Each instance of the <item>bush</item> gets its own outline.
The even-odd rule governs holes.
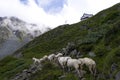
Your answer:
[[[107,52],[106,46],[102,43],[99,43],[98,45],[93,48],[95,48],[94,51],[98,58],[99,57],[103,57]]]
[[[104,72],[108,74],[110,72],[111,66],[113,63],[120,64],[118,61],[120,60],[119,56],[116,55],[120,52],[120,47],[118,47],[116,48],[111,50],[105,58],[104,61],[103,72]],[[119,66],[120,68],[120,65]],[[106,69],[107,69],[107,70],[106,71]]]

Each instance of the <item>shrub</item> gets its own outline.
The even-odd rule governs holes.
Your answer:
[[[99,43],[98,45],[93,48],[95,48],[94,51],[97,56],[98,57],[102,57],[106,54],[107,50],[105,45],[103,43]]]

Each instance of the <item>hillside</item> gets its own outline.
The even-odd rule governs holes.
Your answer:
[[[28,68],[29,66],[32,62],[32,57],[42,58],[45,54],[47,55],[58,52],[62,50],[62,48],[65,48],[69,42],[71,42],[75,43],[77,50],[81,52],[79,53],[82,53],[83,57],[88,56],[86,57],[90,57],[96,61],[97,67],[97,80],[117,80],[116,77],[117,73],[119,73],[120,71],[120,24],[120,3],[117,4],[107,9],[100,12],[94,16],[88,19],[75,24],[70,25],[68,24],[59,26],[56,28],[47,32],[44,34],[36,38],[32,41],[14,53],[14,55],[10,56],[7,57],[0,61],[0,80],[8,80],[16,74],[24,69]],[[43,70],[38,72],[34,75],[32,76],[31,80],[58,80],[59,75],[63,75],[61,70],[57,67],[51,64],[46,62],[44,67]],[[73,73],[70,73],[66,75],[66,77],[62,80],[77,80],[76,76],[73,75]],[[90,74],[88,70],[86,69],[88,71],[85,76],[86,80],[93,80],[93,78]],[[87,54],[91,52],[95,54],[95,56],[89,56],[91,55]],[[23,56],[16,57],[16,55],[18,55],[20,54]]]

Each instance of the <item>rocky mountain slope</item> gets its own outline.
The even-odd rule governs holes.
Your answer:
[[[107,9],[100,12],[94,16],[88,19],[75,24],[69,25],[68,24],[60,26],[50,31],[49,31],[42,35],[36,38],[32,41],[17,51],[15,52],[13,56],[9,56],[0,61],[0,79],[3,80],[8,80],[11,78],[15,77],[16,74],[24,70],[29,68],[29,66],[33,63],[32,58],[33,57],[41,58],[45,55],[47,55],[58,52],[62,52],[66,50],[67,49],[66,45],[71,42],[75,44],[75,48],[77,51],[77,55],[79,56],[74,55],[71,57],[75,58],[84,57],[89,57],[96,61],[97,67],[97,75],[95,80],[119,80],[120,68],[120,35],[120,3],[117,4]],[[46,61],[42,70],[34,74],[30,78],[30,80],[60,80],[59,77],[63,75],[62,70]],[[62,80],[78,80],[78,78],[74,75],[74,71],[66,74],[65,78],[62,78]],[[94,80],[93,76],[90,74],[89,70],[85,68],[87,72],[84,76],[85,80]],[[23,55],[21,56],[17,56],[15,55]],[[72,55],[68,54],[66,54],[70,56]]]
[[[38,28],[41,27],[35,24],[30,24],[23,21],[17,18],[13,17],[0,17],[0,58],[1,58],[9,54],[11,54],[18,49],[27,43],[32,40],[36,37],[42,34],[43,33],[42,28]]]

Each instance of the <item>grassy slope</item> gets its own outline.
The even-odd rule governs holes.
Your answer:
[[[16,55],[18,52],[22,52],[23,56],[24,54],[23,58],[19,59],[14,58],[10,56],[9,56],[4,59],[0,61],[0,80],[7,80],[12,76],[23,69],[28,67],[29,64],[32,63],[31,57],[33,57],[34,56],[39,58],[46,54],[50,54],[60,50],[67,45],[68,42],[75,42],[75,45],[76,43],[78,49],[86,56],[89,56],[86,54],[90,51],[94,51],[97,56],[93,58],[96,62],[98,71],[103,73],[107,75],[109,72],[110,74],[110,67],[112,63],[116,63],[116,64],[120,65],[120,61],[119,63],[120,57],[120,46],[119,48],[120,42],[120,3],[106,10],[101,11],[101,12],[89,19],[75,24],[69,25],[63,25],[56,28],[42,35],[31,42],[25,46],[21,49],[16,52]],[[51,64],[47,63],[46,62],[45,69],[42,71],[46,73],[40,74],[40,72],[36,73],[37,75],[30,79],[35,80],[57,80],[57,77],[61,75],[62,75],[62,71],[57,68],[59,67],[54,66],[50,67]],[[71,73],[70,73],[66,76],[68,77],[64,80],[68,80],[72,79],[77,80],[76,76],[75,76]],[[87,77],[87,80],[93,80],[87,72],[86,79]],[[117,72],[116,70],[115,73]]]

